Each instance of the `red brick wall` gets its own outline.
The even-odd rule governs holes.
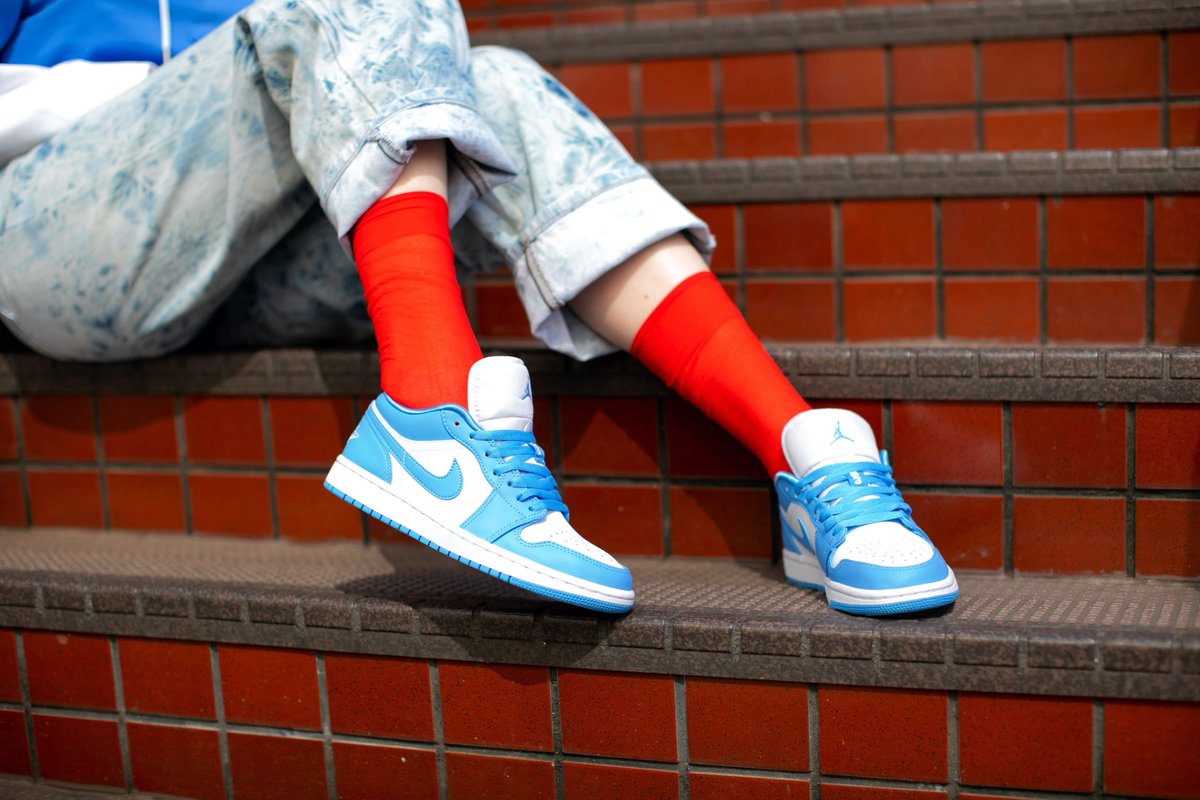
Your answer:
[[[32,776],[34,757],[42,779],[202,798],[223,798],[230,787],[238,798],[327,798],[331,779],[340,798],[437,797],[439,778],[447,783],[450,798],[553,798],[559,785],[569,798],[609,797],[674,798],[685,785],[693,798],[807,798],[817,784],[826,800],[968,797],[987,797],[989,790],[1063,792],[1067,798],[1089,796],[1095,791],[1142,797],[1200,798],[1200,763],[1193,756],[1200,704],[867,688],[632,674],[332,654],[238,646],[0,630],[0,773]]]

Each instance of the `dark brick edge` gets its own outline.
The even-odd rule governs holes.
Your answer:
[[[1056,36],[1182,30],[1200,27],[1200,6],[1193,0],[985,0],[981,2],[930,5],[922,4],[718,18],[703,18],[665,22],[535,28],[474,34],[473,44],[501,45],[523,50],[545,63],[572,63],[703,56],[981,40],[1036,38]]]
[[[1110,632],[1082,626],[1008,627],[913,621],[880,621],[840,616],[836,619],[699,615],[651,607],[617,620],[511,604],[420,604],[317,591],[145,580],[134,583],[30,573],[0,573],[0,627],[232,643],[407,657],[524,664],[630,672],[1002,693],[1200,701],[1200,632]]]
[[[815,397],[869,399],[878,398],[935,400],[1187,403],[1200,402],[1200,348],[1080,348],[911,346],[907,347],[769,345],[768,349],[784,372],[803,393]],[[378,390],[378,357],[374,351],[285,349],[212,354],[185,354],[152,361],[101,365],[62,363],[27,353],[0,354],[0,395],[116,393],[121,394],[166,393],[228,395],[374,395]],[[554,352],[524,346],[504,351],[523,357],[541,396],[666,395],[668,390],[652,374],[628,356],[614,356],[582,364]]]

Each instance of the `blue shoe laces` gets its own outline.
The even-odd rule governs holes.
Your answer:
[[[905,503],[895,484],[890,464],[867,462],[835,463],[812,471],[804,476],[799,496],[829,537],[828,559],[844,541],[851,530],[864,525],[880,522],[895,521],[916,532],[915,526],[911,521],[911,507]]]
[[[484,452],[485,458],[492,459],[496,462],[492,469],[492,476],[506,477],[505,486],[520,490],[516,497],[517,502],[526,503],[531,511],[558,511],[567,516],[569,512],[558,491],[554,477],[544,462],[544,451],[537,445],[532,432],[512,430],[485,430],[471,432],[469,436],[472,440],[487,442],[492,446]]]

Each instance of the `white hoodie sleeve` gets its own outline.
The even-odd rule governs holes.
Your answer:
[[[73,123],[89,111],[144,80],[157,65],[147,62],[122,62],[100,63],[75,60],[64,62],[52,67],[0,64],[0,166],[27,151]]]

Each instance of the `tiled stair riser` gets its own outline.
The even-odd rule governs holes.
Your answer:
[[[1195,406],[1181,404],[969,402],[910,400],[815,400],[819,404],[851,407],[870,421],[893,458],[898,479],[921,520],[955,568],[1010,572],[1195,577],[1200,573],[1194,542],[1200,526],[1200,417]],[[103,395],[0,397],[0,526],[64,526],[291,539],[408,540],[325,493],[320,480],[370,397]],[[777,524],[767,481],[751,455],[683,400],[665,396],[550,396],[537,399],[534,422],[579,528],[599,545],[624,555],[770,558],[778,551]]]
[[[70,783],[202,798],[277,796],[281,788],[294,798],[383,797],[403,785],[406,797],[490,797],[612,797],[679,797],[810,797],[818,785],[824,798],[982,798],[996,791],[1021,791],[1021,797],[1113,795],[1200,798],[1200,772],[1190,744],[1200,723],[1200,705],[1182,703],[818,685],[383,657],[180,641],[0,629],[0,773]]]

